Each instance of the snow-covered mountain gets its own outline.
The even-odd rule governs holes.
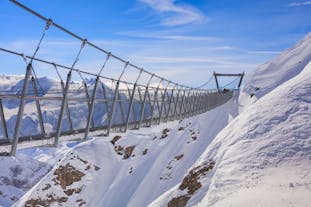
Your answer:
[[[7,91],[9,90],[21,80],[25,77],[21,76],[12,76],[14,75],[8,76],[3,74],[1,75],[0,76],[0,91]]]
[[[96,137],[74,146],[63,143],[55,155],[49,151],[20,150],[16,159],[23,160],[26,155],[52,169],[13,206],[37,205],[46,206],[131,206],[135,207],[154,206],[180,207],[185,206],[213,206],[217,207],[242,206],[289,206],[306,207],[310,205],[311,183],[311,62],[310,33],[302,41],[273,60],[261,66],[246,76],[244,87],[229,102],[206,113],[187,119],[137,131],[129,131],[125,134],[115,134],[108,137]],[[9,193],[4,186],[2,190],[6,198],[2,205],[8,206]],[[7,171],[1,177],[10,177],[11,172]],[[13,193],[21,188],[15,187]],[[14,186],[9,182],[7,186]],[[15,193],[16,197],[22,195]],[[29,190],[25,186],[24,191]]]
[[[166,206],[168,202],[187,200],[189,206],[262,206],[293,206],[306,207],[310,205],[311,185],[311,72],[311,62],[299,75],[281,85],[249,107],[239,116],[217,135],[213,142],[208,146],[203,154],[191,168],[187,175],[203,186],[196,187],[191,183],[186,183],[186,190],[182,189],[183,181],[168,191],[150,206]],[[203,172],[199,171],[210,162],[207,161],[213,161],[213,165],[209,171]],[[192,187],[196,189],[193,193],[189,193]]]
[[[311,60],[311,33],[307,35],[293,47],[286,50],[282,54],[260,66],[245,76],[241,94],[239,101],[242,107],[251,103],[267,94],[273,90],[278,86],[294,77],[300,73]]]
[[[150,206],[240,206],[289,206],[306,207],[310,205],[311,185],[311,65],[311,32],[299,43],[268,63],[262,65],[246,76],[244,85],[239,98],[240,115],[219,133],[179,183],[150,204]]]
[[[25,111],[20,132],[21,136],[26,136],[38,134],[41,134],[39,121],[35,100],[25,100]],[[40,103],[45,128],[47,133],[55,132],[61,106],[61,101],[41,100]],[[69,102],[69,107],[73,129],[76,130],[85,128],[87,120],[88,107],[86,102],[74,102]],[[35,81],[39,96],[52,97],[59,97],[62,90],[60,81],[44,77],[40,77]],[[7,125],[9,138],[12,138],[14,132],[19,104],[19,99],[3,99],[2,101]],[[10,76],[0,75],[0,88],[1,94],[21,94],[24,82],[23,76]],[[95,111],[93,121],[95,127],[106,125],[108,122],[106,112],[106,105],[102,102],[95,102]],[[71,92],[69,96],[72,97],[86,98],[85,91],[81,83],[73,82],[70,85]],[[121,114],[121,110],[118,104],[115,108],[114,124],[122,123]],[[120,99],[125,100],[122,105],[125,114],[127,113],[128,105],[128,96],[124,93],[120,92]],[[140,114],[141,102],[137,100],[132,104],[137,118]],[[107,98],[112,99],[114,91],[104,84],[103,85],[106,91]],[[92,79],[86,81],[89,92],[90,97],[93,90],[91,90],[94,86],[94,80]],[[70,128],[67,116],[65,113],[62,130],[69,130]],[[33,95],[35,92],[31,81],[28,90],[28,94]],[[98,88],[96,98],[104,98],[102,91],[102,88]],[[149,116],[150,108],[146,103],[145,112],[145,116]],[[2,135],[2,129],[0,129],[0,138]],[[129,120],[133,120],[133,116],[131,115]],[[109,107],[112,103],[108,103]]]

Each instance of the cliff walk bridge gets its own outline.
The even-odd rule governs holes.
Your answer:
[[[17,149],[21,143],[39,140],[52,140],[52,145],[57,147],[61,137],[66,135],[81,134],[82,140],[88,139],[89,132],[104,131],[104,135],[108,136],[112,132],[122,132],[143,127],[147,127],[164,122],[183,119],[203,113],[227,102],[233,95],[233,89],[220,86],[219,77],[236,77],[233,81],[226,85],[236,83],[235,89],[239,90],[245,73],[235,74],[224,74],[214,73],[208,81],[198,87],[189,87],[167,79],[137,66],[107,51],[59,25],[15,0],[10,1],[45,22],[42,34],[32,55],[28,55],[0,47],[0,52],[11,56],[23,61],[25,65],[25,75],[21,77],[16,77],[14,86],[0,87],[0,145],[8,147],[9,151],[1,154],[15,155]],[[67,34],[80,42],[80,46],[77,50],[71,65],[67,66],[37,57],[38,52],[42,49],[48,30],[52,27]],[[76,66],[83,51],[87,47],[91,48],[102,54],[102,63],[95,74],[84,69],[78,69]],[[121,70],[113,79],[107,71],[108,67]],[[216,85],[215,89],[207,89],[206,87],[214,78]],[[48,78],[37,75],[40,73],[53,78]]]

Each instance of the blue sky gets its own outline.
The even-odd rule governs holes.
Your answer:
[[[282,51],[293,45],[311,31],[311,1],[301,0],[263,0],[259,1],[249,0],[144,0],[94,0],[90,1],[80,0],[47,0],[43,1],[33,0],[21,0],[19,1],[58,23],[104,48],[130,61],[135,64],[173,80],[195,86],[207,80],[213,71],[228,73],[252,70],[258,65],[274,57]],[[0,0],[0,47],[14,50],[32,55],[45,23],[6,0]],[[80,43],[65,34],[51,27],[37,56],[67,65],[71,65]],[[98,70],[106,57],[88,47],[80,59],[79,67],[94,72]],[[7,55],[0,54],[2,64],[0,73],[9,74],[22,74],[24,69],[21,60]],[[116,76],[118,72],[113,69],[105,71],[107,76]]]

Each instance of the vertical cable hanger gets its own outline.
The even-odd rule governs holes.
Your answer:
[[[79,50],[73,63],[71,67],[71,71],[70,69],[71,72],[74,68],[76,64],[79,60],[80,55],[87,42],[87,39],[84,39],[82,42]],[[79,73],[80,75],[81,71],[80,70],[76,69]]]
[[[115,107],[115,103],[116,103],[119,92],[119,89],[120,81],[122,77],[125,72],[125,71],[129,64],[129,62],[126,62],[120,75],[117,81],[114,92],[113,96],[113,100],[111,108],[111,115],[110,113],[111,117],[110,115],[109,120],[107,131],[107,135],[106,133],[107,137],[110,133],[111,127],[112,129],[114,115]]]
[[[32,62],[40,48],[42,42],[46,34],[46,31],[49,29],[53,22],[51,19],[48,19],[46,22],[46,24],[42,33],[41,37],[39,41],[36,49],[30,61],[31,64]]]
[[[99,71],[97,75],[99,77],[101,74],[106,65],[106,64],[111,56],[111,52],[109,52],[106,57],[105,61],[103,65]]]
[[[108,53],[104,62],[104,63],[101,68],[97,74],[96,79],[100,80],[99,79],[100,77],[102,72],[106,66],[107,63],[111,56],[111,53]]]
[[[34,53],[31,58],[29,64],[32,64],[34,59],[36,56],[39,50],[44,38],[46,35],[47,30],[49,29],[53,22],[51,19],[48,19],[46,22],[45,26],[42,33],[41,37],[38,43]],[[33,67],[30,68],[32,68],[33,76],[34,76],[37,83],[42,93],[42,95],[45,93],[40,83],[39,83],[37,75]]]
[[[81,53],[87,42],[87,39],[83,39],[83,42],[82,40],[81,45],[78,52],[70,69],[70,73],[72,72],[75,66],[79,60]],[[79,91],[82,87],[86,87],[86,82],[83,76],[82,75],[80,70],[76,68],[75,70],[79,73],[78,74],[81,79],[83,84],[78,89]]]

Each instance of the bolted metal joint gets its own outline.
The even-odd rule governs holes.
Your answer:
[[[45,28],[45,30],[48,30],[53,23],[52,19],[49,18],[46,23]]]

